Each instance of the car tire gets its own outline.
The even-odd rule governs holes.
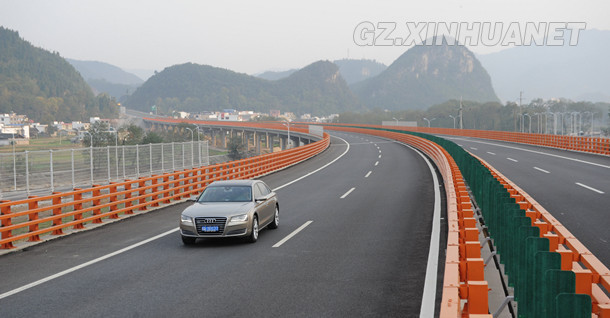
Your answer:
[[[195,237],[183,236],[182,234],[181,238],[184,245],[191,245],[195,244],[196,240],[196,238]]]
[[[259,231],[259,225],[257,216],[256,215],[253,217],[252,230],[247,240],[251,243],[255,243],[258,239]]]
[[[271,229],[277,229],[279,225],[279,207],[276,205],[273,221],[270,223],[268,227]]]

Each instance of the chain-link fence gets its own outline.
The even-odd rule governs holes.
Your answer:
[[[115,146],[58,150],[30,151],[15,153],[0,153],[0,200],[17,195],[45,195],[55,191],[63,191],[76,188],[121,181],[127,179],[136,178],[191,168],[221,162],[226,160],[226,156],[209,157],[208,141],[155,144],[125,146]]]

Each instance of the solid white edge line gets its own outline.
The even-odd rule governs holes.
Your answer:
[[[293,237],[314,221],[310,220],[309,220],[302,225],[287,236],[274,245],[273,244],[272,248],[276,248],[279,247],[287,241]]]
[[[440,187],[438,178],[434,167],[430,161],[425,155],[415,148],[409,145],[403,144],[417,152],[426,162],[432,175],[435,192],[435,199],[432,226],[432,230],[430,240],[430,244],[425,279],[424,289],[423,291],[419,317],[434,317],[436,298],[437,272],[438,272],[440,235],[441,201],[439,186]]]
[[[582,187],[592,191],[596,192],[600,194],[602,194],[606,193],[602,191],[586,185],[578,182],[576,182],[576,184]]]
[[[52,280],[89,266],[125,252],[150,242],[178,231],[180,228],[175,228],[150,238],[113,252],[76,266],[28,284],[23,286],[4,293],[0,295],[0,299],[2,299],[39,285]]]
[[[355,187],[353,187],[344,194],[340,197],[340,199],[344,199],[346,197],[352,192],[355,190]]]
[[[549,174],[550,172],[546,170],[542,169],[538,167],[532,167],[535,169],[542,172]]]
[[[347,146],[346,150],[340,155],[336,158],[332,160],[332,161],[321,167],[298,178],[292,181],[280,186],[273,189],[274,192],[294,183],[299,181],[307,177],[324,169],[332,164],[344,156],[350,149],[350,145],[347,141],[342,138],[335,136],[333,136],[343,141]]]
[[[0,295],[0,299],[13,295],[44,283],[68,274],[85,267],[92,265],[96,263],[120,254],[170,234],[179,230],[179,228],[176,228],[150,238],[116,251],[68,269],[20,287],[1,294]],[[273,189],[275,191],[285,187],[303,179],[327,167],[335,162],[345,155],[350,150],[350,144],[342,138],[335,136],[333,136],[343,141],[347,146],[346,150],[340,155],[325,165],[311,172],[292,181]],[[310,220],[308,224],[312,222]]]
[[[369,171],[365,176],[365,178],[368,178],[372,172],[373,171]]]

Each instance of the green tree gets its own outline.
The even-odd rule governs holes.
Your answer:
[[[115,138],[114,133],[108,132],[109,128],[108,124],[102,121],[98,121],[90,125],[88,132],[91,134],[91,138],[83,138],[83,143],[86,148],[91,146],[96,147],[102,147],[110,145],[115,143]]]
[[[145,135],[144,129],[132,123],[119,129],[119,133],[122,141],[121,144],[126,145],[134,145],[142,143],[143,139]]]
[[[245,148],[240,137],[236,136],[233,136],[229,141],[227,145],[229,159],[230,158],[233,160],[238,160],[243,158],[244,154],[244,150]]]
[[[157,133],[152,131],[147,133],[146,134],[142,140],[141,144],[161,143],[165,142],[164,141],[163,137]]]

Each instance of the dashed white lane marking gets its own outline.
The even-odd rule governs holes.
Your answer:
[[[478,148],[472,147],[469,148],[473,150],[478,150]]]
[[[381,155],[379,155],[378,158],[381,158]]]
[[[534,169],[535,169],[544,173],[545,173],[549,174],[550,172],[546,170],[542,169],[538,167],[534,167]]]
[[[301,226],[295,230],[287,236],[271,247],[275,248],[279,247],[287,241],[293,237],[309,225],[314,221],[310,220],[306,222]]]
[[[343,199],[349,195],[349,194],[355,190],[355,187],[353,187],[340,197],[340,199]]]
[[[2,299],[21,292],[44,283],[71,273],[78,270],[89,266],[125,252],[173,233],[179,231],[178,227],[157,235],[121,249],[76,266],[46,277],[28,284],[1,294],[0,295],[0,299]],[[292,181],[273,189],[273,191],[276,191],[287,186],[305,178],[329,166],[344,156],[350,149],[350,143],[340,137],[336,137],[346,143],[347,148],[343,153],[333,160],[325,165],[311,172]],[[312,222],[310,220],[308,224]],[[303,228],[307,225],[301,227]]]
[[[592,162],[564,156],[538,151],[511,146],[482,141],[474,140],[469,140],[462,138],[449,138],[447,139],[457,140],[461,140],[478,143],[483,144],[491,145],[501,147],[529,152],[549,156],[569,160],[577,162],[596,166],[604,168],[610,169],[610,165],[606,165]],[[457,145],[462,146],[461,143]]]
[[[365,178],[368,178],[372,172],[373,171],[369,171],[365,176]]]
[[[506,159],[514,162],[518,162],[518,160],[511,158],[506,158]]]
[[[330,162],[323,166],[300,177],[287,183],[272,189],[274,192],[285,187],[301,180],[307,177],[324,169],[332,164],[344,156],[350,149],[350,143],[343,139],[339,137],[336,137],[339,139],[343,141],[347,146],[345,151],[340,155],[334,159]]]
[[[490,152],[486,152],[491,155],[496,155],[496,153]]]
[[[576,182],[576,184],[582,187],[595,192],[600,194],[604,194],[605,192],[602,191],[586,185],[578,182]]]
[[[379,162],[378,160],[375,164],[375,166],[378,166]]]

